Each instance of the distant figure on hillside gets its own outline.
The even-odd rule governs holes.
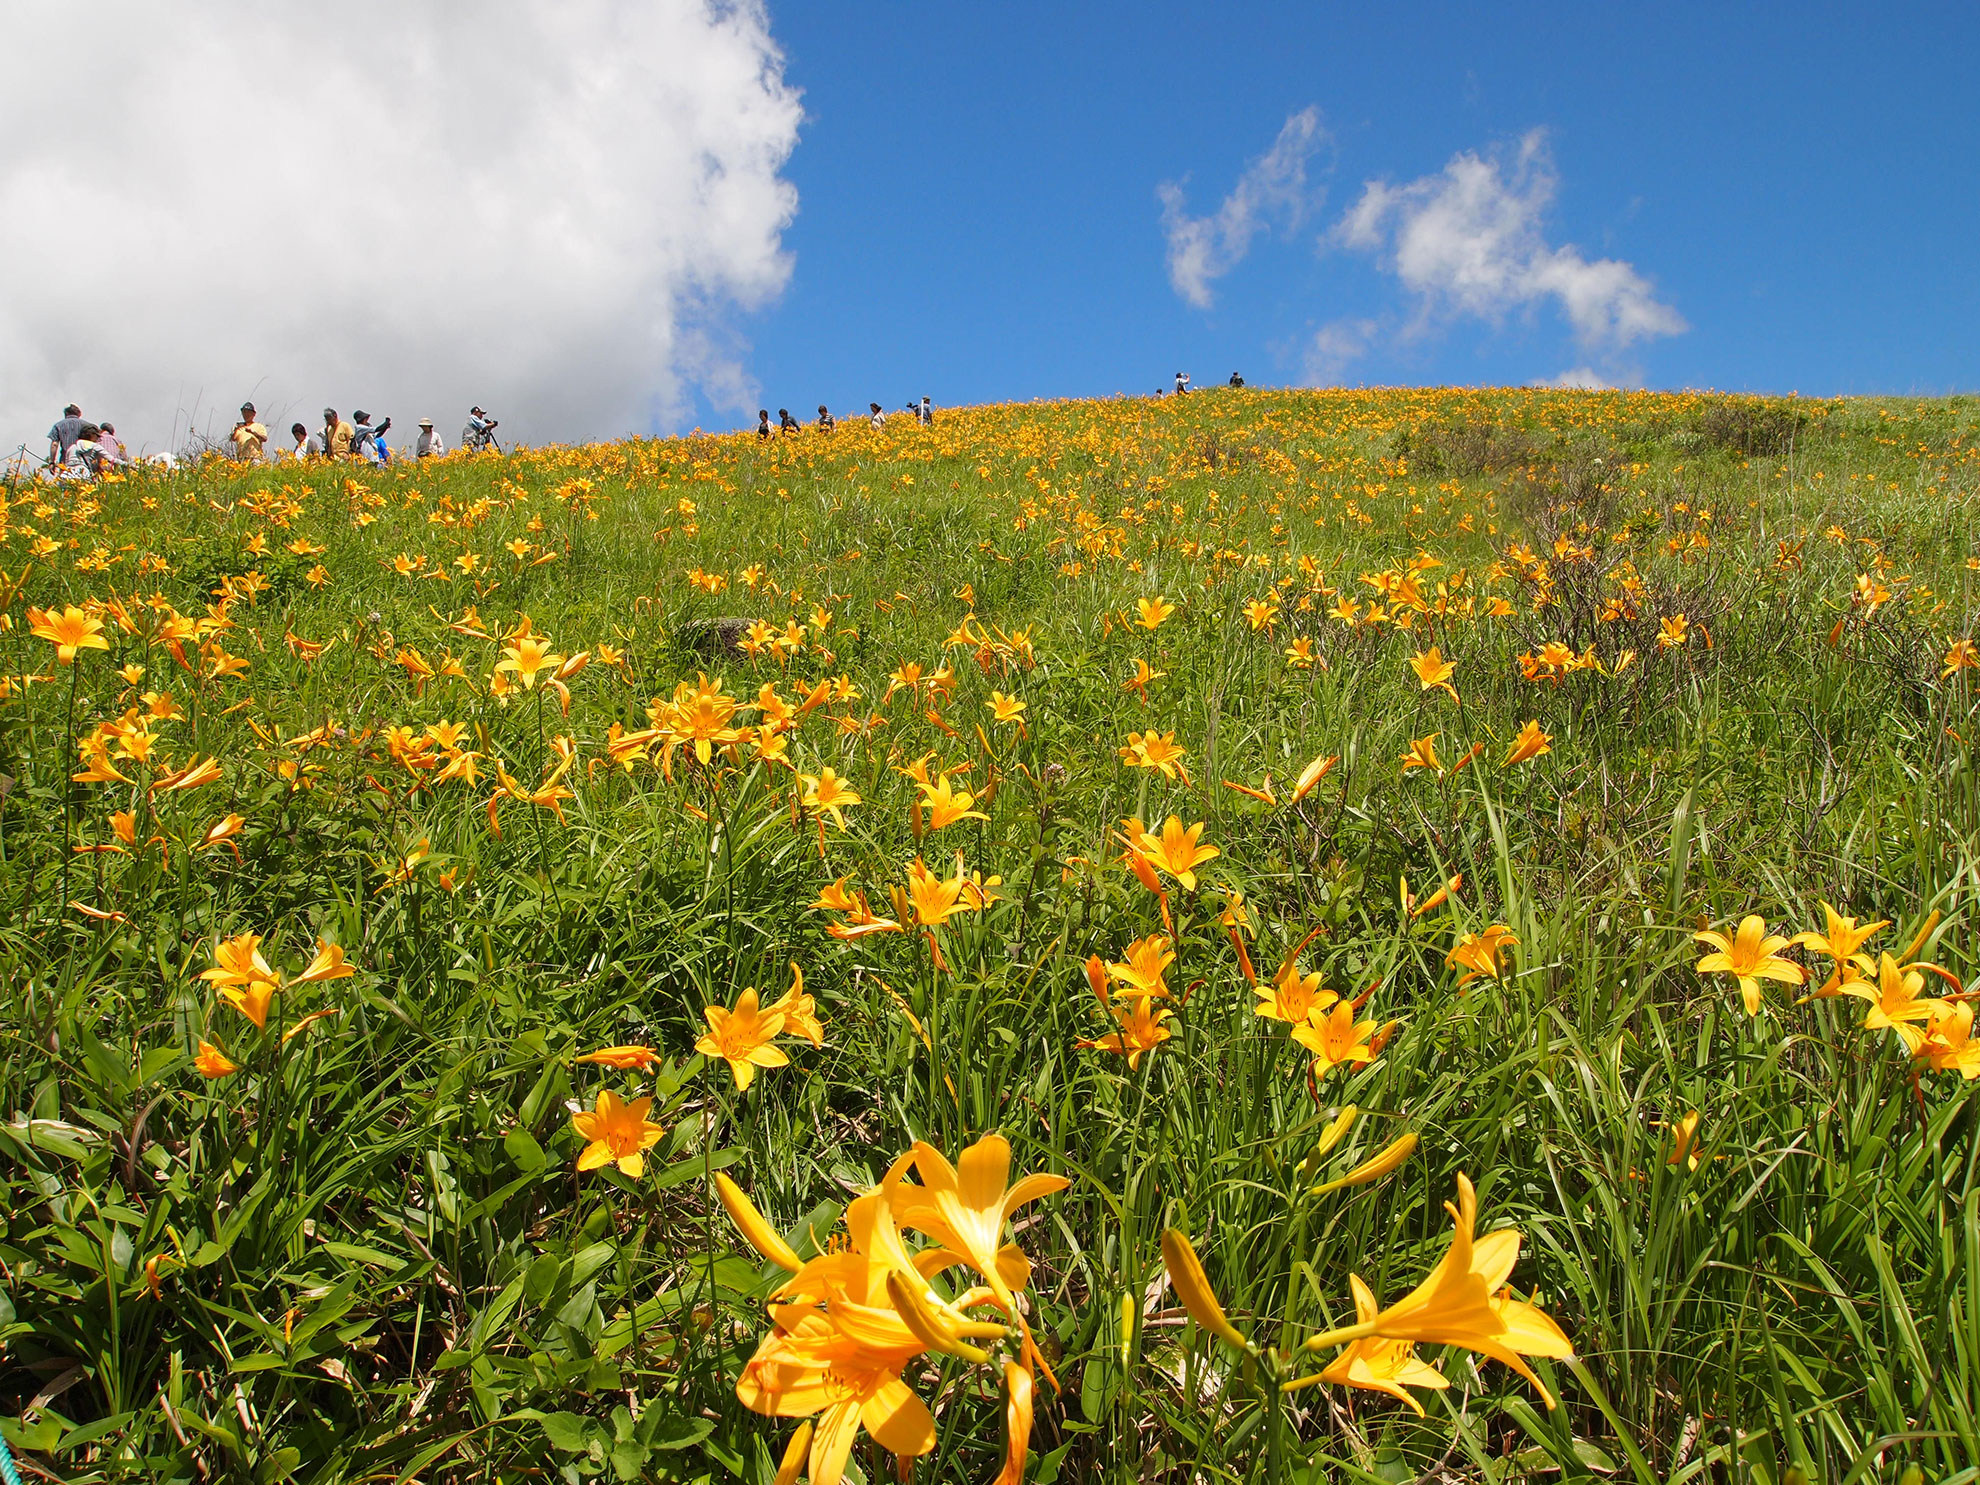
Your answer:
[[[870,424],[875,429],[884,429],[885,423],[885,415],[880,404],[872,401],[869,405],[870,411]]]
[[[417,425],[420,430],[415,443],[415,458],[422,459],[443,455],[446,451],[441,437],[434,428],[433,420],[429,417],[420,419]]]
[[[1239,372],[1233,371],[1229,380],[1229,387],[1242,389],[1245,385],[1244,379]]]
[[[231,430],[230,437],[237,459],[251,463],[261,462],[264,447],[269,436],[269,430],[259,422],[256,407],[250,401],[240,407],[240,418]]]
[[[786,435],[801,431],[800,425],[787,408],[779,408],[779,432]]]
[[[292,460],[300,462],[307,458],[320,457],[324,449],[321,440],[309,433],[307,427],[301,422],[292,423],[290,431],[294,444],[290,454]]]
[[[920,400],[919,405],[915,410],[919,422],[923,425],[932,425],[934,419],[930,399],[924,395]]]
[[[768,409],[759,409],[759,422],[757,433],[759,439],[768,439],[771,434]]]
[[[1184,372],[1179,370],[1175,377],[1175,393],[1179,395],[1186,393],[1189,387],[1189,376]]]
[[[818,409],[817,425],[820,430],[827,433],[834,431],[836,424],[826,405],[821,404]]]
[[[128,453],[112,424],[105,422],[100,425],[100,435],[97,441],[118,465],[130,462]]]
[[[479,452],[492,446],[500,453],[500,445],[494,434],[494,429],[499,426],[499,421],[489,417],[481,407],[476,406],[470,409],[470,415],[461,435],[461,448],[469,452]]]
[[[82,430],[85,425],[78,405],[71,403],[64,408],[63,416],[54,423],[48,433],[49,443],[48,463],[52,468],[59,469],[68,463],[71,448],[82,437]]]
[[[369,415],[361,410],[354,413],[356,423],[355,436],[355,452],[358,457],[367,458],[381,466],[389,464],[389,450],[384,442],[383,436],[392,425],[389,415],[375,429],[370,423]]]
[[[341,419],[333,408],[325,407],[324,412],[324,425],[322,441],[324,455],[333,459],[344,459],[350,457],[356,437],[355,430],[350,422]]]

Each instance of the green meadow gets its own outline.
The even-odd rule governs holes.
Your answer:
[[[982,407],[778,439],[700,436],[389,465],[233,465],[0,491],[0,1427],[26,1479],[81,1481],[882,1481],[1299,1481],[1968,1482],[1980,1477],[1980,1041],[1970,1040],[1980,947],[1979,400],[1780,400],[1626,393],[1209,391],[1181,398]]]

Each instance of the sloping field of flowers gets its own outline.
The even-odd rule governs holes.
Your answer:
[[[0,1428],[29,1479],[128,1480],[918,1480],[1897,1480],[1973,1481],[1980,1458],[1980,1041],[1972,1038],[1980,861],[1975,402],[1776,402],[1648,394],[1216,391],[1180,399],[994,407],[786,438],[702,437],[370,467],[204,468],[119,482],[6,488],[0,514]]]

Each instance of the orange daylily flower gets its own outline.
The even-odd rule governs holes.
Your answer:
[[[785,1015],[781,1010],[759,1008],[759,993],[753,986],[743,991],[733,1009],[711,1004],[703,1012],[710,1030],[697,1040],[694,1048],[703,1055],[728,1062],[738,1091],[747,1091],[758,1069],[785,1066],[790,1059],[771,1043],[785,1028]]]
[[[662,1126],[647,1119],[652,1100],[644,1096],[626,1103],[609,1089],[599,1091],[594,1109],[573,1114],[572,1127],[588,1142],[578,1157],[577,1168],[581,1173],[614,1163],[622,1173],[636,1180],[644,1174],[644,1152],[659,1142],[666,1132]]]
[[[1786,936],[1767,935],[1765,920],[1757,915],[1746,915],[1731,938],[1713,929],[1694,932],[1693,939],[1711,946],[1716,951],[1699,958],[1696,967],[1700,973],[1729,973],[1735,975],[1748,1016],[1758,1015],[1762,1000],[1761,978],[1797,985],[1804,983],[1805,975],[1801,967],[1779,956],[1778,951],[1792,945]]]

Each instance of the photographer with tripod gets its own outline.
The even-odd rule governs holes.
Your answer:
[[[470,453],[477,452],[492,446],[498,454],[503,452],[493,430],[499,426],[499,421],[489,417],[481,407],[476,406],[471,409],[468,421],[464,426],[461,438],[461,447]]]

